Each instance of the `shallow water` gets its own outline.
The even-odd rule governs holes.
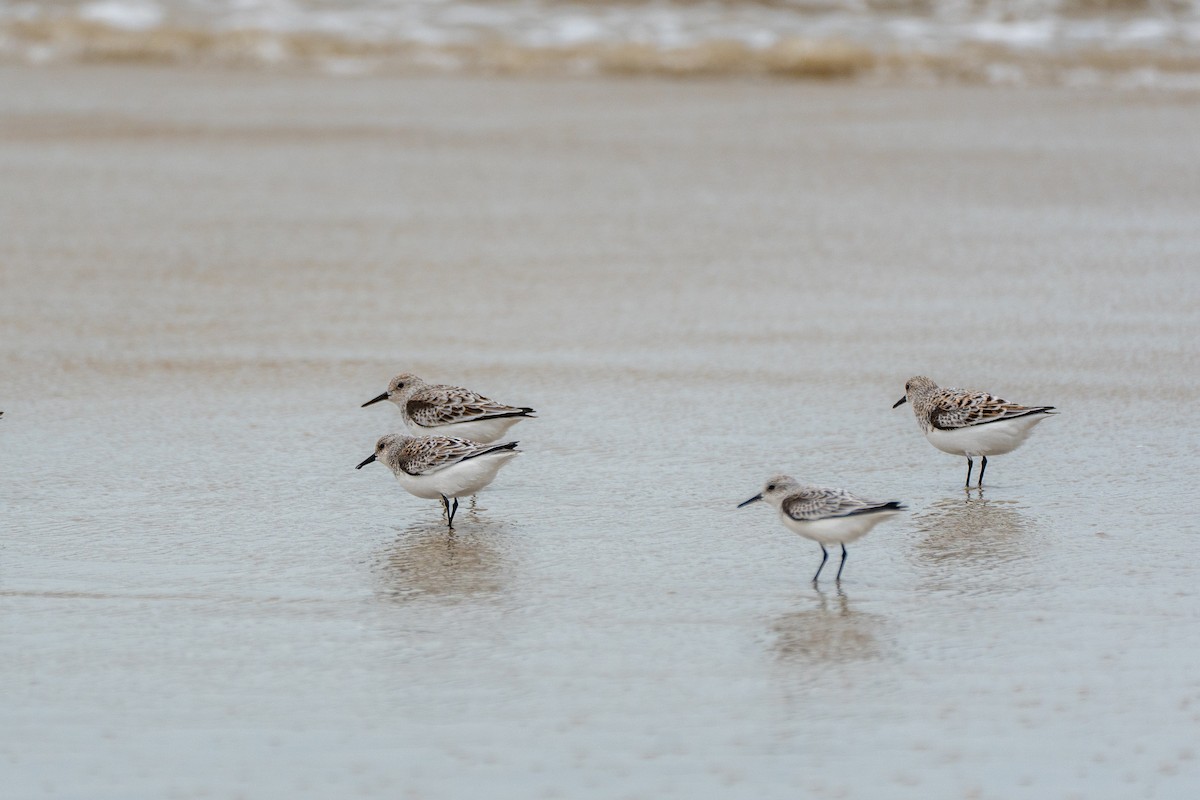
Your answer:
[[[1197,465],[1200,143],[1195,99],[1166,95],[803,87],[778,84],[337,79],[138,69],[0,70],[0,409],[0,495],[4,797],[666,797],[1183,797],[1200,782],[1200,588],[1192,477]],[[434,504],[407,496],[381,466],[352,469],[399,420],[392,407],[357,408],[402,369],[540,410],[513,430],[525,449],[448,536]],[[962,491],[963,463],[924,443],[908,408],[889,409],[916,373],[1062,409],[1017,452],[991,460],[983,493]],[[776,470],[911,505],[852,548],[843,584],[808,584],[820,550],[786,532],[765,507],[733,508]]]

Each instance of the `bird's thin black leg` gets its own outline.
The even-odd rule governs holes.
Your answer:
[[[848,555],[846,548],[844,544],[841,545],[842,551],[842,557],[836,577],[836,581],[840,582],[840,580],[843,568]]]
[[[448,499],[445,495],[441,495],[441,499],[443,506],[443,512],[445,517],[449,520],[450,514],[450,508]]]
[[[449,524],[452,528],[453,519],[457,511],[459,506],[459,502],[456,496],[453,500],[453,505],[449,512]]]
[[[968,471],[965,486],[969,488],[971,475],[973,468],[973,463],[972,459],[968,455],[967,459],[968,463]]]
[[[817,582],[820,574],[828,558],[828,553],[824,545],[819,543],[823,554],[822,561],[812,579],[813,584]]]
[[[986,456],[983,456],[982,459],[981,470],[979,474],[979,479],[978,486],[982,488],[984,474],[988,462]]]

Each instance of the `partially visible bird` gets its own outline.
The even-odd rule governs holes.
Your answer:
[[[378,440],[373,454],[357,465],[357,470],[377,459],[389,467],[405,490],[417,497],[428,499],[441,499],[447,518],[448,526],[452,528],[459,497],[475,494],[493,481],[500,468],[519,453],[515,440],[500,444],[483,444],[455,437],[435,436],[412,437],[399,434],[388,434]]]
[[[501,404],[469,389],[450,385],[431,385],[411,373],[403,373],[390,380],[385,392],[363,404],[362,408],[385,400],[392,401],[400,410],[406,426],[414,435],[440,435],[455,436],[481,443],[491,443],[501,438],[515,424],[525,418],[534,417],[534,409]]]

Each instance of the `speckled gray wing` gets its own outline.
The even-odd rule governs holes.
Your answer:
[[[948,430],[968,427],[1035,414],[1050,413],[1054,411],[1053,407],[1043,406],[1029,407],[1009,402],[984,392],[974,392],[947,388],[937,393],[931,400],[930,423],[935,429]]]
[[[874,511],[899,510],[903,507],[894,501],[883,502],[866,500],[841,489],[832,488],[806,487],[788,496],[782,503],[783,510],[790,518],[799,521],[812,521]]]
[[[482,444],[455,437],[432,436],[426,437],[412,438],[403,445],[399,453],[398,461],[401,469],[411,475],[427,475],[461,462],[494,450],[515,448],[516,442],[500,444]]]
[[[533,408],[514,407],[499,403],[472,391],[463,388],[450,386],[429,386],[418,391],[408,400],[405,407],[408,417],[419,426],[434,427],[494,418],[533,415]]]

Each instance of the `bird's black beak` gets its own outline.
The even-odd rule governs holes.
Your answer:
[[[377,456],[373,453],[363,461],[356,466],[356,469],[360,469],[364,466],[375,461]]]
[[[902,396],[892,407],[893,409],[897,408],[907,402],[907,396]]]
[[[754,502],[764,499],[761,493],[739,504],[738,504],[737,508],[741,508],[746,506]]]
[[[366,407],[375,403],[382,401],[387,400],[389,396],[386,391],[378,396],[364,403],[361,407]]]

